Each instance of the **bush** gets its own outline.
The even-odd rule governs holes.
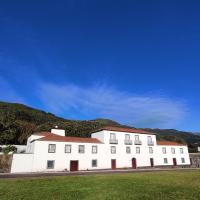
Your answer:
[[[10,145],[7,146],[3,148],[3,153],[8,154],[10,152],[16,152],[17,150],[18,149],[14,146]]]

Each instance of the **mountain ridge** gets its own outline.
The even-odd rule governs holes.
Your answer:
[[[4,102],[0,101],[0,144],[25,144],[27,137],[35,132],[42,131],[50,131],[51,128],[57,126],[60,128],[65,129],[68,136],[86,137],[90,137],[91,132],[105,126],[110,126],[131,127],[129,126],[123,125],[110,119],[99,118],[91,120],[71,120],[62,118],[55,115],[51,113],[27,106],[23,104],[15,103]],[[144,130],[156,133],[158,140],[166,140],[184,143],[188,145],[191,153],[196,151],[196,146],[200,145],[200,135],[185,131],[179,131],[174,129],[142,128]],[[130,128],[135,128],[134,126]]]

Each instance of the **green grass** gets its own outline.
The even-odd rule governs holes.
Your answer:
[[[138,173],[116,174],[102,175],[80,176],[40,178],[10,179],[0,179],[0,200],[21,200],[25,199],[30,200],[42,200],[46,199],[51,200],[94,200],[130,200],[135,199],[140,200],[149,200],[147,199],[156,200],[170,200],[174,199],[189,200],[200,200],[200,171],[182,171]]]

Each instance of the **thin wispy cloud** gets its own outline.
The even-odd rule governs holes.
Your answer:
[[[122,91],[117,90],[110,87],[99,85],[91,87],[82,87],[75,85],[71,84],[61,85],[49,83],[42,83],[39,88],[39,93],[40,99],[48,110],[57,114],[61,114],[67,118],[77,117],[78,115],[88,117],[98,117],[109,118],[118,121],[122,123],[139,127],[171,127],[181,122],[184,117],[186,113],[186,105],[182,101],[178,100],[173,100],[165,96],[159,95],[142,95],[132,94]]]
[[[17,93],[9,83],[7,80],[0,76],[0,101],[16,102],[18,102],[25,103],[24,98]]]

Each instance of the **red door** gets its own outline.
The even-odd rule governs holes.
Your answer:
[[[117,160],[113,159],[111,161],[111,167],[113,170],[116,169],[116,161]]]
[[[154,162],[153,158],[150,158],[150,161],[151,167],[154,167]]]
[[[78,171],[78,161],[76,160],[72,161],[70,161],[70,171]]]
[[[173,158],[173,165],[176,166],[177,166],[177,163],[176,158]]]
[[[136,158],[132,158],[132,168],[135,169],[137,168]]]

